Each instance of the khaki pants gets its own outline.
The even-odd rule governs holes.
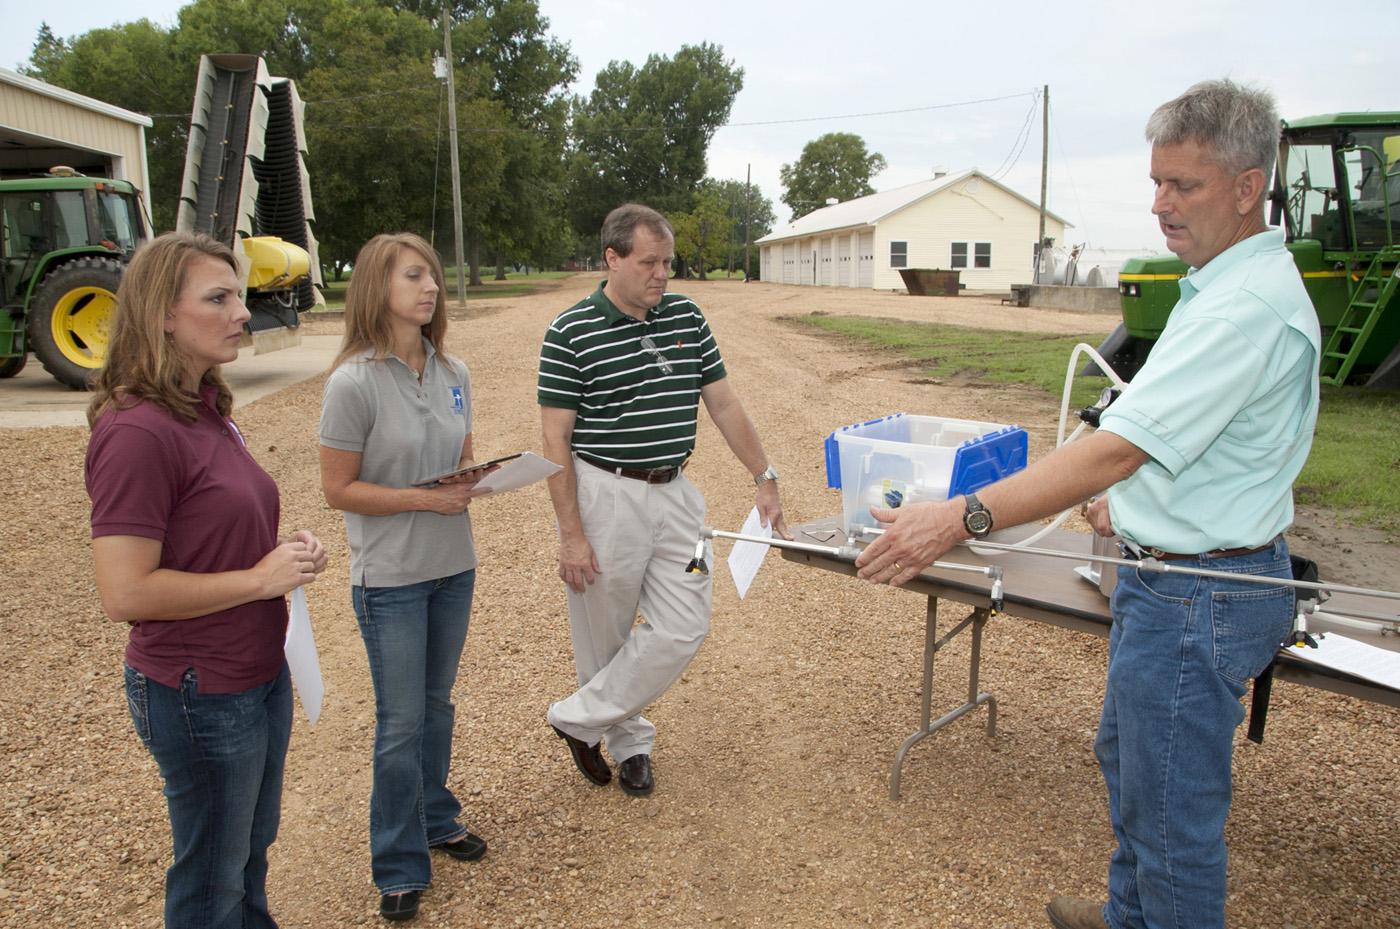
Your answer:
[[[667,484],[649,484],[602,470],[575,458],[578,503],[585,531],[602,571],[583,594],[567,588],[574,655],[580,689],[549,708],[549,722],[569,734],[593,745],[602,738],[615,761],[652,751],[656,728],[639,714],[669,688],[696,654],[709,630],[712,589],[710,575],[686,573],[706,513],[702,495],[683,474]],[[639,609],[643,620],[634,625]]]

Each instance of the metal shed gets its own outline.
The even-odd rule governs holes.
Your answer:
[[[5,68],[0,68],[0,178],[33,177],[59,164],[88,175],[129,181],[144,192],[148,214],[150,206],[145,130],[153,125],[150,118],[47,83]]]

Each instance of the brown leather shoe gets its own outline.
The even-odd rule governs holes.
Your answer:
[[[1047,913],[1051,925],[1059,929],[1109,929],[1103,914],[1103,904],[1077,898],[1058,896],[1047,907]]]
[[[554,732],[567,743],[576,767],[593,785],[604,786],[610,782],[612,775],[611,768],[603,757],[598,744],[590,745],[569,735],[556,727],[551,726]]]
[[[649,754],[638,754],[625,759],[620,765],[618,770],[619,784],[625,792],[634,796],[644,796],[650,794],[655,786]]]

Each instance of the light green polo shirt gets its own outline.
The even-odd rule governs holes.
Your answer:
[[[407,488],[414,482],[457,467],[466,437],[472,430],[472,399],[468,368],[460,360],[436,353],[428,339],[423,340],[427,357],[422,382],[397,355],[375,360],[369,350],[347,360],[330,375],[325,384],[320,429],[320,445],[361,455],[359,479],[388,487]],[[477,566],[469,513],[447,515],[426,511],[406,511],[382,517],[346,512],[344,516],[351,553],[351,584],[372,587],[402,586],[452,576]]]
[[[1263,545],[1291,524],[1293,512],[1292,485],[1309,455],[1318,408],[1319,323],[1280,229],[1268,229],[1233,246],[1180,281],[1181,296],[1147,362],[1122,395],[1103,415],[1100,428],[1124,438],[1149,455],[1151,460],[1109,492],[1110,516],[1116,531],[1137,545],[1184,553]]]

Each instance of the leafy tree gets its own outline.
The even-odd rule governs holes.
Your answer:
[[[875,193],[869,179],[885,169],[886,161],[880,153],[868,152],[863,140],[853,133],[828,133],[808,143],[795,163],[782,165],[779,176],[785,190],[781,199],[791,209],[793,220],[822,207],[827,199],[833,197],[843,201]]]
[[[770,233],[776,220],[771,200],[763,196],[757,185],[749,184],[733,179],[727,180],[706,180],[706,184],[714,186],[733,219],[725,265],[731,269],[736,266],[742,267],[745,242],[745,219],[748,218],[748,238],[750,242]],[[759,263],[759,249],[751,247],[748,277],[756,277]]]
[[[575,78],[578,66],[566,45],[548,36],[548,20],[540,16],[536,0],[479,0],[456,4],[463,19],[453,30],[453,49],[460,62],[458,89],[470,99],[487,99],[495,105],[497,120],[489,130],[501,136],[497,180],[491,195],[472,203],[468,234],[472,283],[479,283],[480,250],[484,247],[494,256],[500,278],[509,253],[538,259],[545,253],[559,253],[558,218],[563,212],[568,109],[564,88]]]
[[[576,97],[573,102],[573,150],[569,168],[570,217],[578,234],[594,239],[607,211],[628,200],[644,202],[665,213],[690,210],[693,193],[706,171],[706,149],[716,130],[725,123],[743,83],[743,70],[724,57],[721,46],[705,43],[697,46],[682,46],[673,58],[652,54],[639,69],[626,62],[613,62],[598,73],[594,90],[587,98]]]
[[[683,263],[682,274],[686,267],[692,268],[701,280],[706,279],[706,269],[723,266],[729,250],[732,225],[731,208],[717,185],[706,184],[696,193],[694,209],[683,213],[673,213],[668,216],[675,234],[675,247],[677,258]]]

